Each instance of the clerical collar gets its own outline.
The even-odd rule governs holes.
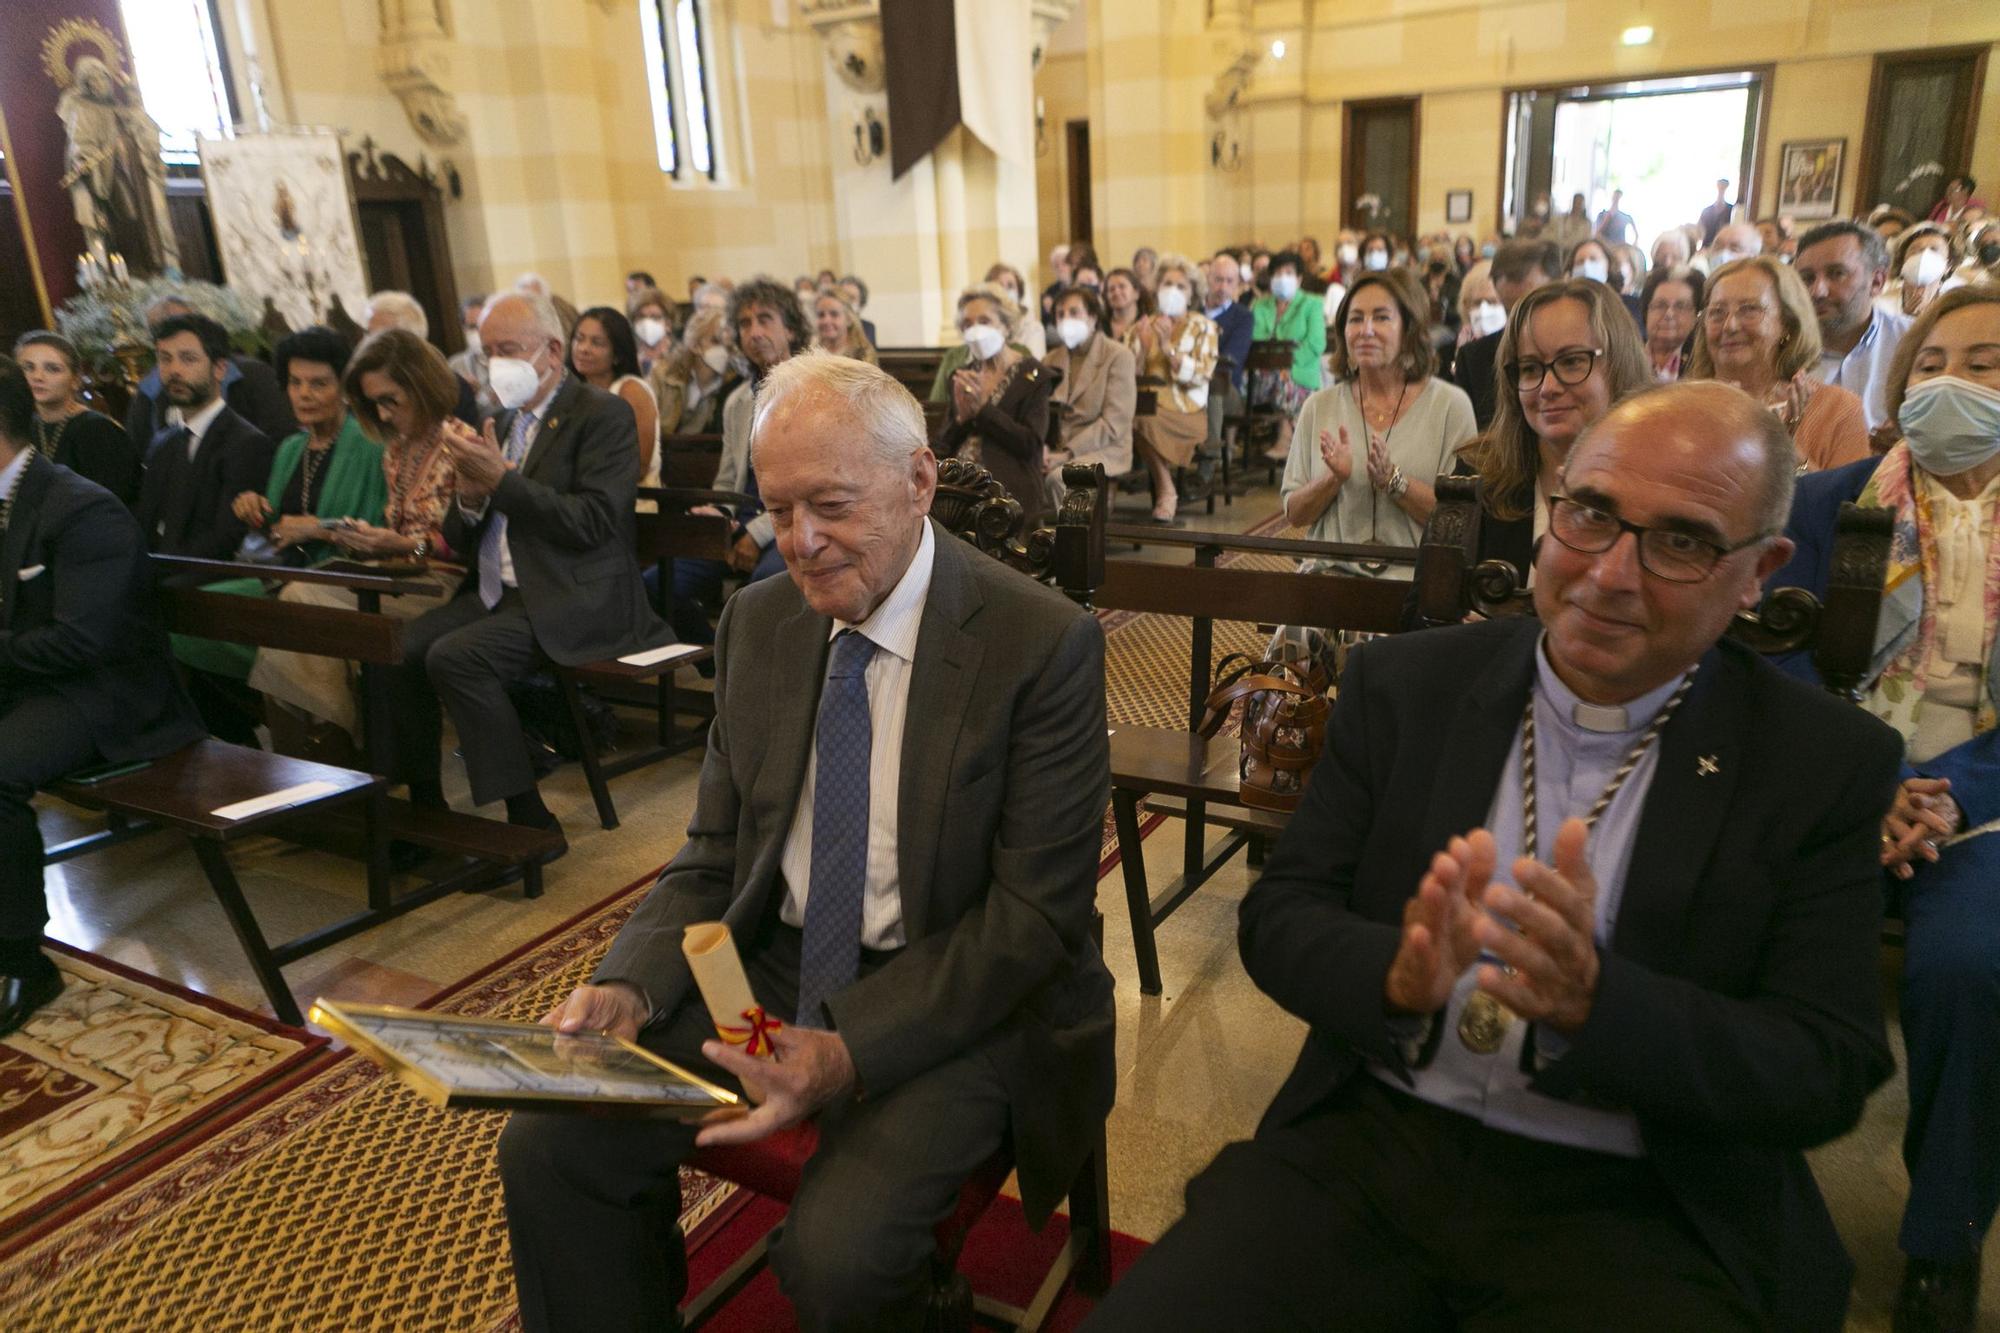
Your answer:
[[[1563,682],[1547,656],[1547,636],[1545,632],[1536,647],[1537,689],[1551,705],[1557,721],[1586,732],[1612,734],[1628,734],[1647,726],[1689,673],[1677,675],[1659,687],[1621,705],[1598,705],[1583,700]]]

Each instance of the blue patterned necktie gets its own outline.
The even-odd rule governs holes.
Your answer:
[[[815,745],[816,768],[812,809],[811,866],[801,948],[797,1025],[804,1027],[823,1027],[822,1002],[856,980],[858,968],[869,837],[871,722],[865,671],[877,645],[851,628],[836,636],[819,706]]]
[[[501,570],[501,546],[507,526],[507,515],[494,513],[482,540],[478,557],[480,599],[487,610],[492,610],[501,598],[504,588]],[[536,418],[527,409],[517,410],[512,422],[505,456],[508,463],[518,466],[525,453],[529,429]]]

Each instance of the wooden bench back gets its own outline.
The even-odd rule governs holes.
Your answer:
[[[177,586],[160,590],[168,629],[180,634],[260,647],[388,665],[402,662],[401,622],[382,614],[288,602],[271,597],[250,597]]]
[[[927,399],[941,364],[948,350],[942,347],[887,347],[878,349],[878,365],[905,386],[920,402]]]
[[[718,434],[675,434],[663,436],[661,444],[660,473],[662,484],[667,487],[694,488],[706,489],[713,486],[719,466],[722,449],[722,436]]]

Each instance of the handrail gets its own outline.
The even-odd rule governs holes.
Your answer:
[[[158,568],[169,572],[200,575],[207,579],[252,578],[264,581],[313,584],[391,596],[413,595],[440,596],[444,590],[440,583],[428,579],[396,575],[343,573],[318,569],[274,566],[155,553],[149,557]]]
[[[1417,547],[1338,543],[1164,527],[1144,524],[1113,523],[1105,525],[1106,538],[1134,543],[1301,557],[1315,557],[1414,565],[1418,555]]]

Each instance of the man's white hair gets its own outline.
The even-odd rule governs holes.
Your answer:
[[[372,293],[367,302],[368,323],[372,323],[378,315],[388,317],[393,327],[404,329],[426,339],[429,332],[428,316],[419,302],[410,293],[398,290],[388,289]]]
[[[502,303],[510,301],[520,302],[530,310],[537,333],[560,344],[566,344],[567,338],[561,319],[552,302],[547,296],[527,291],[516,290],[497,294],[487,305],[481,316],[482,320]]]
[[[551,290],[545,278],[536,271],[526,271],[518,276],[514,285],[516,290],[520,293],[547,296]]]
[[[793,355],[767,372],[755,394],[751,433],[753,454],[763,433],[763,425],[777,407],[795,397],[820,393],[842,400],[860,421],[863,441],[871,458],[885,466],[904,467],[913,455],[929,446],[921,407],[906,387],[878,366],[816,347]]]

